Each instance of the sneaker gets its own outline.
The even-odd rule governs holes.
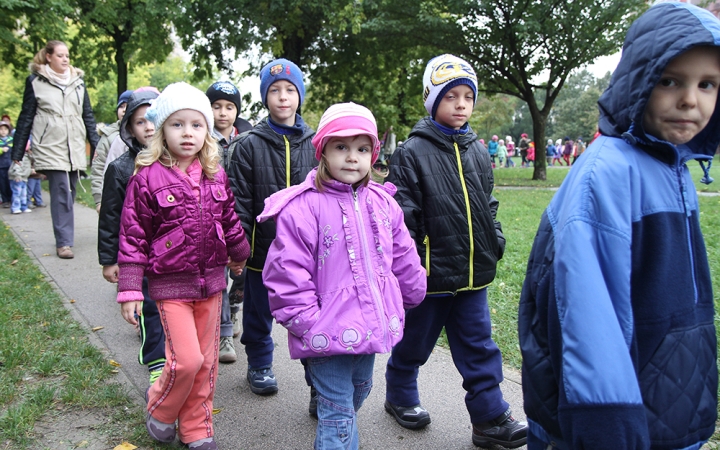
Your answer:
[[[311,386],[310,396],[309,409],[309,415],[315,419],[318,419],[317,407],[318,401],[318,394],[316,388],[313,386]]]
[[[161,368],[149,371],[149,382],[151,386],[158,378],[159,378],[162,373],[162,366]]]
[[[237,337],[240,335],[241,331],[241,327],[240,320],[238,316],[238,313],[231,313],[231,317],[230,318],[233,325],[233,337]]]
[[[174,441],[176,434],[176,428],[175,423],[167,424],[161,422],[155,419],[148,413],[146,417],[146,428],[150,437],[156,441],[164,443],[169,443]]]
[[[221,337],[219,344],[219,361],[223,363],[232,363],[236,361],[237,357],[234,345],[233,338],[229,336],[225,337]]]
[[[9,208],[11,207],[11,203],[9,202],[3,202],[2,205],[3,208]]]
[[[509,408],[507,411],[495,419],[491,421],[473,425],[472,442],[479,447],[489,447],[494,444],[507,448],[515,448],[526,445],[528,425],[526,422],[520,422],[513,418]]]
[[[67,246],[62,246],[64,247],[57,248],[57,256],[62,259],[70,259],[74,258],[74,254],[72,251],[71,247]]]
[[[270,395],[275,394],[278,390],[277,382],[271,367],[255,369],[248,367],[247,374],[247,378],[252,392],[258,395]]]
[[[33,212],[32,209],[27,209],[21,212],[25,213],[31,213]]]
[[[419,429],[424,427],[430,423],[431,421],[429,414],[420,404],[408,407],[398,406],[393,404],[386,400],[384,406],[387,412],[393,415],[398,424],[407,429]]]
[[[45,204],[38,204],[36,202],[34,206],[40,208],[45,208],[48,206]]]
[[[11,209],[11,214],[21,214],[21,211],[19,210],[12,211]]]
[[[185,445],[191,450],[219,450],[217,445],[213,438],[208,438],[186,444]]]

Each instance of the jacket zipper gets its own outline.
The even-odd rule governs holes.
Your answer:
[[[381,333],[380,340],[383,344],[383,348],[388,348],[385,341],[386,329],[385,311],[382,304],[379,290],[375,283],[375,277],[370,262],[370,254],[364,232],[365,232],[364,220],[359,206],[357,190],[353,190],[354,205],[359,225],[358,230],[358,234],[360,238],[362,249],[362,255],[365,266],[367,281],[375,304],[376,304],[381,324]],[[371,331],[368,331],[367,339],[369,339]]]
[[[460,181],[462,186],[465,204],[468,223],[469,243],[469,281],[468,288],[473,289],[474,269],[473,261],[474,257],[474,242],[472,224],[472,219],[470,206],[469,195],[463,173],[463,168],[459,149],[457,142],[453,142],[456,154],[457,161]]]
[[[286,156],[286,187],[290,187],[291,186],[290,181],[291,183],[290,162],[290,145],[289,141],[285,135],[283,135],[283,138],[285,142]]]
[[[430,275],[430,240],[428,235],[426,235],[423,241],[425,245],[425,249],[426,253],[425,258],[425,262],[426,276],[429,277]]]
[[[685,221],[686,225],[686,234],[690,259],[690,264],[694,293],[695,305],[698,301],[698,293],[696,279],[696,271],[691,233],[692,227],[690,221],[691,213],[691,209],[687,199],[687,187],[682,172],[679,167],[676,167],[676,171],[681,185],[681,192],[686,219]]]

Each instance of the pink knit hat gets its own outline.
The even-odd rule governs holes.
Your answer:
[[[331,137],[345,137],[361,135],[366,135],[370,137],[373,143],[372,163],[374,164],[378,158],[379,154],[380,146],[375,118],[369,109],[363,106],[351,102],[332,105],[326,110],[322,116],[316,133],[312,140],[312,144],[316,147],[316,159],[320,160],[324,146]]]

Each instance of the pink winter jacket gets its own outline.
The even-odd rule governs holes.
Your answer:
[[[266,199],[264,212],[258,217],[259,223],[274,217],[277,228],[277,235],[270,248],[263,272],[263,281],[268,290],[270,309],[277,322],[287,328],[290,354],[293,359],[346,354],[387,353],[403,336],[405,309],[413,308],[423,300],[426,292],[426,273],[420,262],[416,247],[404,223],[402,210],[392,197],[396,190],[392,184],[381,185],[373,182],[354,191],[350,185],[334,181],[325,185],[326,189],[322,194],[315,189],[314,180],[317,169],[313,169],[302,184],[282,190]]]

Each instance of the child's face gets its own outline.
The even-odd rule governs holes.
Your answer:
[[[162,126],[165,140],[168,149],[174,158],[178,160],[179,166],[184,169],[193,161],[204,145],[205,138],[209,131],[207,123],[202,113],[198,111],[190,109],[184,109],[175,112],[168,117]]]
[[[154,124],[143,116],[150,105],[142,105],[135,110],[129,122],[130,124],[130,131],[133,137],[144,147],[148,147],[151,139],[155,131]]]
[[[291,126],[295,124],[295,114],[299,105],[299,94],[294,84],[284,80],[279,80],[269,86],[266,101],[271,118],[277,123]]]
[[[221,132],[221,133],[232,128],[234,122],[237,116],[237,109],[234,103],[230,101],[222,99],[219,99],[212,103],[212,106],[214,118],[214,128]]]
[[[0,126],[0,137],[7,137],[9,134],[9,129],[8,127],[3,125],[4,126]]]
[[[657,138],[677,145],[687,143],[705,128],[714,112],[720,83],[720,52],[714,47],[696,47],[674,58],[666,67],[659,82],[654,88],[651,94],[643,116],[643,125],[645,132]]]
[[[330,174],[334,179],[343,183],[354,185],[363,180],[370,170],[372,157],[373,143],[370,137],[366,135],[357,135],[348,137],[333,137],[328,140],[324,148],[324,154]]]
[[[474,93],[470,86],[465,84],[461,84],[450,89],[441,100],[436,110],[435,121],[450,128],[457,129],[461,128],[469,119],[472,113],[474,104]]]
[[[125,114],[127,108],[127,104],[128,103],[124,102],[117,108],[117,112],[116,110],[118,120],[122,120]]]

